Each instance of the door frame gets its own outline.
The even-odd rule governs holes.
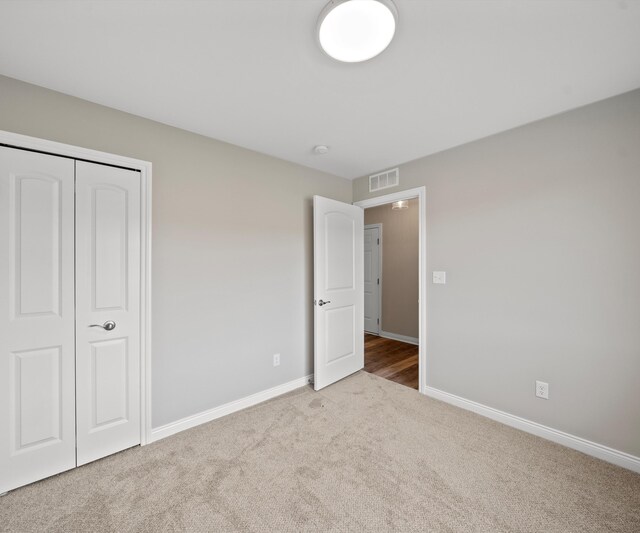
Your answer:
[[[141,293],[140,339],[141,341],[140,396],[141,446],[151,442],[151,352],[151,275],[152,187],[152,162],[145,161],[95,150],[0,130],[0,145],[58,156],[136,170],[140,172],[141,182]]]
[[[419,379],[419,392],[426,394],[426,375],[427,345],[426,341],[427,329],[427,319],[426,315],[427,293],[426,216],[426,186],[419,187],[383,195],[355,202],[353,204],[364,209],[392,203],[401,200],[418,199],[419,209],[419,293],[419,355],[418,359],[419,367],[418,371]]]
[[[378,326],[378,335],[380,336],[382,329],[382,296],[383,274],[382,252],[383,240],[383,223],[375,223],[373,224],[365,224],[364,229],[378,228],[379,234],[378,258],[379,278],[380,281],[378,287],[378,317],[379,321]]]

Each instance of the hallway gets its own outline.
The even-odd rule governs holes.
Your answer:
[[[365,363],[364,370],[368,372],[417,390],[418,386],[418,346],[365,333]]]

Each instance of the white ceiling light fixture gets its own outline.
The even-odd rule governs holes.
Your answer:
[[[392,0],[332,0],[321,12],[317,25],[318,39],[322,49],[331,57],[339,61],[352,63],[366,61],[378,55],[387,48],[394,36],[397,20],[397,10]]]
[[[324,155],[324,154],[328,153],[329,150],[328,146],[324,145],[316,145],[313,150],[315,154],[320,155]]]
[[[409,207],[408,202],[407,200],[401,200],[392,203],[392,210],[399,210],[406,209]]]

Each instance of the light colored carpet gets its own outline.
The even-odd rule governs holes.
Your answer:
[[[640,476],[552,443],[423,396],[416,391],[360,371],[317,394],[308,387],[142,448],[135,448],[12,492],[0,499],[0,531],[147,531],[241,531],[246,532],[363,531],[533,531],[537,532],[640,531]]]

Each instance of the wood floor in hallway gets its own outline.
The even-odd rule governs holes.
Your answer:
[[[364,349],[365,353],[365,371],[412,388],[418,390],[418,346],[365,333]]]

